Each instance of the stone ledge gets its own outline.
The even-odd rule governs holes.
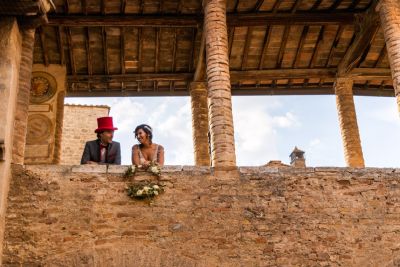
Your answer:
[[[390,173],[400,173],[400,168],[373,168],[369,167],[365,168],[331,167],[314,167],[301,168],[283,167],[283,168],[260,166],[261,167],[253,166],[239,166],[237,169],[239,173],[244,175],[276,173],[303,173],[326,172],[342,172],[364,174],[373,172]],[[84,173],[123,174],[130,165],[25,165],[24,168],[29,171],[39,171],[44,170],[49,171],[66,173],[70,172],[75,173]],[[200,174],[209,175],[214,175],[214,168],[205,166],[194,166],[170,165],[162,166],[162,173],[169,174],[176,173],[180,173],[202,175]],[[141,171],[138,173],[145,175],[148,173]]]

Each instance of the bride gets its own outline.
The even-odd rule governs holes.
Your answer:
[[[155,162],[160,166],[164,166],[164,150],[163,146],[152,142],[153,134],[153,130],[149,125],[145,124],[140,124],[142,125],[137,126],[134,131],[135,137],[139,142],[139,144],[135,144],[132,148],[132,164],[137,166],[142,165],[143,168],[147,169],[153,160]]]

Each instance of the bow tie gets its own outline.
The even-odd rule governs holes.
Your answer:
[[[101,150],[103,148],[107,148],[109,146],[107,145],[100,144],[100,146]]]

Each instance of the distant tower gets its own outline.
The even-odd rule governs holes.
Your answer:
[[[302,168],[306,167],[304,155],[305,152],[297,148],[297,146],[296,146],[293,151],[290,155],[291,161],[290,163],[292,167],[300,167],[298,168],[304,167]]]

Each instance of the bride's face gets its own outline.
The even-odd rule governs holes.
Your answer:
[[[145,131],[142,130],[144,129],[139,129],[137,133],[137,138],[140,143],[143,143],[147,141],[148,139],[148,137]]]

